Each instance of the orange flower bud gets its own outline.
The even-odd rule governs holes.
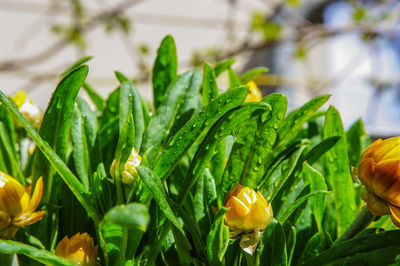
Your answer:
[[[250,81],[245,85],[249,86],[249,88],[248,93],[246,97],[245,102],[258,102],[262,100],[262,95],[255,82],[251,81]]]
[[[363,153],[360,160],[358,171],[359,179],[363,185],[365,185],[368,191],[363,193],[362,197],[366,202],[368,207],[372,214],[379,215],[391,214],[392,220],[396,226],[400,227],[400,197],[400,137],[395,137],[384,140],[384,141],[380,139],[371,144]]]
[[[37,128],[39,127],[42,120],[42,113],[39,107],[33,103],[32,99],[31,99],[27,96],[25,92],[21,91],[19,91],[14,95],[13,100],[18,109],[31,125]],[[20,123],[16,123],[18,124],[16,125],[20,127]]]
[[[36,184],[33,194],[30,193],[30,187],[23,187],[18,181],[6,174],[0,171],[0,238],[5,239],[9,239],[13,238],[18,228],[18,227],[30,225],[40,220],[44,216],[44,211],[35,211],[40,202],[43,191],[43,183],[42,178],[39,178]]]
[[[129,185],[134,185],[136,181],[136,178],[138,175],[136,168],[140,165],[142,158],[137,152],[134,147],[133,148],[129,157],[123,168],[121,175],[123,183]],[[114,160],[111,165],[110,170],[111,175],[115,178],[115,160]]]
[[[226,195],[224,206],[230,210],[225,215],[225,221],[229,228],[231,237],[234,237],[241,234],[241,238],[240,245],[243,250],[252,255],[261,238],[262,232],[271,221],[273,218],[273,213],[271,204],[267,202],[260,192],[256,192],[252,189],[248,187],[244,187],[237,183],[232,190]]]
[[[93,238],[88,235],[90,234],[84,233],[78,233],[70,238],[66,236],[59,242],[55,250],[56,255],[65,259],[73,262],[77,265],[88,266],[93,266],[97,265],[97,256],[98,248],[94,244]]]

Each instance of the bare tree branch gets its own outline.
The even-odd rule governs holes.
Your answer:
[[[0,63],[0,71],[6,71],[15,70],[40,63],[50,58],[55,55],[62,50],[69,44],[71,43],[71,39],[67,36],[61,38],[51,45],[40,52],[34,55],[24,58],[19,58],[9,59]],[[138,3],[143,0],[125,0],[114,7],[101,12],[99,14],[95,15],[86,23],[82,25],[77,29],[81,33],[86,33],[91,30],[95,28],[103,22],[116,17],[117,16],[133,5]]]

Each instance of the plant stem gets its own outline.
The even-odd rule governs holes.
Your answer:
[[[335,241],[332,245],[333,246],[352,238],[355,236],[367,227],[373,220],[375,216],[369,211],[367,206],[365,204],[361,210],[360,212],[353,222],[342,235],[342,236]]]

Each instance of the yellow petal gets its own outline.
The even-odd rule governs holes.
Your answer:
[[[243,229],[243,221],[244,217],[248,214],[249,210],[247,206],[241,201],[236,198],[237,197],[232,197],[227,203],[225,207],[230,209],[229,210],[226,214],[225,218],[227,223],[229,227],[231,227],[239,229]]]
[[[388,205],[390,209],[391,217],[392,221],[395,225],[396,226],[399,228],[400,228],[400,208],[392,205],[390,204],[388,204]]]
[[[368,146],[362,154],[360,160],[361,161],[366,158],[372,155],[370,155],[370,154],[375,147],[376,147],[382,142],[384,141],[381,139],[379,139],[375,141],[369,146]]]
[[[11,239],[14,237],[18,229],[18,227],[11,225],[5,229],[1,231],[0,232],[0,239],[10,240]]]
[[[390,214],[390,211],[388,205],[382,200],[376,196],[367,189],[363,188],[361,192],[361,197],[367,204],[367,206],[369,210],[373,215],[377,215],[381,216],[382,215],[386,215]]]
[[[60,241],[55,250],[55,254],[68,260],[73,262],[77,265],[93,266],[97,264],[96,262],[97,256],[97,245],[95,248],[93,240],[86,232],[82,234],[78,233],[68,239],[68,237],[64,237],[62,241]]]
[[[251,205],[253,201],[253,197],[252,192],[248,187],[244,187],[237,195],[236,198],[249,208]]]
[[[232,190],[228,192],[225,198],[224,206],[225,206],[229,199],[234,196],[236,197],[244,187],[242,185],[238,184],[237,184],[231,189]]]
[[[13,222],[14,225],[17,226],[27,226],[35,223],[42,219],[43,216],[45,212],[43,211],[35,211],[37,212],[25,213],[24,213],[16,218]]]
[[[31,101],[28,97],[25,92],[20,90],[12,97],[13,101],[18,108],[18,109],[27,101]]]
[[[22,206],[26,206],[29,201],[29,196],[26,192],[25,188],[17,181],[15,179],[0,171],[0,210],[8,213],[12,217],[19,215],[22,211]]]
[[[41,176],[37,181],[35,187],[34,191],[29,202],[27,209],[28,212],[33,211],[37,208],[41,200],[43,192],[43,181]]]
[[[376,161],[379,161],[383,159],[388,152],[389,152],[398,145],[399,145],[400,139],[399,137],[393,137],[380,142],[381,143],[379,143],[373,146],[368,155],[368,157],[374,157],[372,158]]]
[[[255,82],[251,81],[246,84],[249,88],[247,96],[245,100],[245,102],[257,102],[262,100],[262,95],[257,86]]]
[[[366,158],[362,160],[361,159],[358,170],[359,176],[358,176],[360,180],[362,183],[363,184],[369,188],[373,187],[372,186],[372,180],[373,174],[375,170],[375,163],[373,159],[371,158]]]
[[[0,231],[4,230],[6,228],[10,225],[11,219],[10,217],[6,212],[0,211]]]
[[[382,199],[388,201],[396,206],[400,204],[400,169],[400,161],[396,160],[388,160],[384,161],[381,161],[376,164],[369,189],[372,192]]]
[[[400,158],[400,142],[398,142],[394,145],[393,145],[391,149],[383,156],[381,160],[399,160]]]
[[[263,230],[272,219],[273,218],[271,205],[261,200],[257,200],[252,206],[250,211],[248,215],[245,217],[244,222],[244,228],[247,230],[252,230],[260,228]]]

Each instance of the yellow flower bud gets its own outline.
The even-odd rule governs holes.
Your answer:
[[[142,158],[136,151],[135,148],[133,148],[129,157],[123,168],[122,173],[121,171],[122,182],[125,184],[130,185],[134,185],[136,181],[136,178],[138,175],[136,168],[140,165]],[[116,169],[115,168],[116,161],[114,160],[111,165],[110,170],[111,175],[115,178],[114,174]]]
[[[55,250],[56,255],[65,259],[73,262],[77,265],[88,266],[93,266],[98,265],[97,260],[98,247],[94,245],[93,238],[88,235],[90,234],[84,233],[78,233],[70,238],[66,236],[59,242]]]
[[[363,153],[360,160],[358,171],[359,179],[368,191],[367,192],[363,192],[362,197],[366,202],[368,207],[372,214],[379,215],[391,214],[392,220],[395,225],[400,227],[400,137],[395,137],[384,140],[384,141],[380,139],[371,144]]]
[[[40,220],[44,216],[44,211],[35,211],[40,202],[43,191],[43,183],[42,178],[39,178],[36,184],[33,194],[31,196],[30,186],[26,187],[22,186],[18,181],[6,174],[0,171],[0,239],[9,239],[13,238],[18,228],[18,227],[30,225]]]
[[[25,92],[21,91],[19,91],[14,95],[13,100],[18,109],[31,125],[37,128],[39,127],[42,119],[42,113],[39,107],[33,103],[32,99],[31,99],[27,96]],[[20,127],[19,123],[16,125]]]
[[[267,202],[260,192],[256,192],[248,187],[244,187],[239,184],[236,184],[230,193],[228,193],[226,197],[224,206],[230,210],[226,214],[226,222],[230,229],[235,230],[252,231],[256,229],[264,229],[273,218],[273,214],[271,204]]]
[[[245,102],[258,102],[262,100],[262,95],[255,82],[251,81],[250,81],[245,85],[249,86],[249,88],[248,93],[246,97]]]
[[[260,192],[256,192],[252,189],[248,187],[244,187],[237,183],[232,190],[226,195],[224,206],[229,209],[225,216],[225,221],[229,228],[231,237],[241,234],[241,238],[240,245],[243,250],[252,255],[261,238],[262,232],[271,221],[273,218],[273,213],[271,204],[267,202]]]

